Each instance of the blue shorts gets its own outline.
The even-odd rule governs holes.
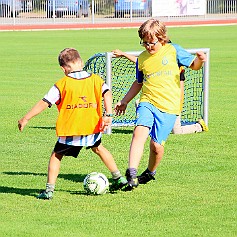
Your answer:
[[[177,115],[173,114],[169,114],[161,111],[158,109],[153,105],[147,102],[140,102],[137,108],[137,111],[136,126],[145,126],[149,128],[150,130],[150,134],[149,134],[152,140],[153,140],[157,143],[164,145],[165,142],[170,134],[176,120]]]

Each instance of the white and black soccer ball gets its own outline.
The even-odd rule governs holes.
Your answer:
[[[97,172],[93,172],[89,174],[85,177],[85,178],[83,182],[84,190],[85,190],[87,194],[93,195],[97,195],[104,194],[109,190],[109,182],[107,178],[104,174]]]

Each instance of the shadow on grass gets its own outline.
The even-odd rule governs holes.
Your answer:
[[[14,187],[0,186],[0,193],[13,193],[25,196],[32,196],[37,197],[41,190],[41,189],[18,188]],[[83,183],[86,174],[59,174],[58,178],[63,178],[63,179],[79,183]],[[23,172],[2,172],[3,174],[17,176],[25,175],[36,176],[47,176],[47,174],[43,173]],[[88,194],[84,191],[79,191],[81,190],[76,191],[66,190],[60,189],[56,189],[59,191],[67,192],[73,195],[83,195],[88,196]],[[112,180],[112,179],[108,179],[110,183]],[[117,192],[116,191],[112,193],[112,194]]]
[[[43,129],[51,130],[55,130],[55,127],[50,127],[36,126],[29,126],[29,128]]]
[[[40,189],[34,189],[20,188],[12,187],[0,186],[0,193],[11,193],[18,194],[24,196],[29,196],[34,197],[36,198],[42,190]],[[81,195],[88,196],[88,194],[84,191],[74,191],[58,189],[57,191],[60,191],[67,192],[73,195]]]
[[[67,190],[69,191],[64,190],[67,192],[68,192],[72,195],[79,195],[90,196],[84,191],[73,191]]]
[[[32,196],[36,197],[39,193],[41,190],[36,189],[22,188],[8,187],[4,186],[0,186],[0,193],[13,193],[25,196]]]
[[[133,133],[133,129],[129,128],[131,129],[125,128],[112,128],[112,134],[132,134]]]
[[[63,178],[63,179],[75,182],[83,182],[84,179],[87,174],[60,174],[59,173],[58,178]],[[45,173],[41,173],[25,172],[2,172],[3,174],[10,175],[14,175],[19,176],[24,175],[41,176],[47,176],[47,174]]]
[[[18,188],[14,187],[0,186],[0,193],[12,193],[19,194],[25,196],[35,196],[35,197],[40,193],[41,189]],[[79,183],[82,183],[86,175],[87,174],[59,174],[58,178],[60,178],[71,181]],[[42,173],[24,172],[1,172],[4,174],[12,176],[19,176],[23,175],[38,176],[45,176],[46,178],[47,174],[46,173]],[[77,191],[65,190],[58,189],[58,191],[65,191],[71,193],[69,194],[86,195],[85,192],[81,191]]]

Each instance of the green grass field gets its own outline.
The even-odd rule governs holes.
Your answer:
[[[110,178],[110,174],[100,160],[90,151],[83,149],[78,159],[66,158],[62,161],[61,171],[57,181],[56,192],[52,201],[36,200],[36,196],[45,186],[49,156],[56,141],[54,126],[57,115],[56,107],[49,109],[30,121],[23,133],[18,132],[17,122],[48,90],[63,74],[58,65],[57,58],[59,51],[66,47],[76,47],[85,61],[96,52],[105,52],[117,48],[126,51],[141,50],[136,29],[100,30],[80,30],[16,32],[0,32],[0,63],[1,67],[0,88],[1,121],[0,130],[1,151],[0,164],[0,236],[23,237],[55,236],[103,237],[117,236],[126,237],[162,237],[183,236],[232,237],[237,235],[237,151],[236,147],[237,135],[237,68],[236,64],[237,52],[236,44],[237,34],[237,26],[204,26],[206,27],[169,28],[169,34],[173,42],[180,44],[185,48],[211,48],[209,119],[209,132],[189,135],[169,135],[163,160],[157,171],[157,181],[139,187],[132,192],[120,192],[98,196],[88,196],[84,194],[82,183],[85,175],[93,171],[100,171]],[[132,128],[122,129],[116,128],[111,135],[104,135],[103,143],[113,154],[120,169],[124,173],[127,166],[127,159],[132,133]],[[147,142],[144,155],[139,167],[139,173],[146,168],[149,149]]]

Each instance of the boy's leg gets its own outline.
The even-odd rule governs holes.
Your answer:
[[[122,188],[123,187],[127,184],[127,180],[123,177],[118,169],[114,159],[111,153],[101,144],[100,143],[97,147],[93,147],[91,148],[94,153],[97,154],[105,165],[110,171],[112,175],[113,181],[112,185],[110,187],[110,191],[115,191]]]
[[[202,128],[200,124],[199,123],[195,123],[195,124],[186,125],[182,126],[182,133],[180,134],[188,134],[202,132]]]
[[[61,161],[63,157],[63,155],[58,154],[54,152],[53,152],[50,158],[50,160],[48,166],[48,174],[47,183],[54,184],[56,183],[56,180],[58,176],[60,169]]]
[[[202,130],[202,129],[200,125],[201,124],[197,124],[183,125],[182,127],[181,122],[181,116],[179,115],[176,120],[173,128],[172,131],[173,134],[189,134],[199,132],[203,131]]]
[[[150,144],[150,152],[149,157],[148,168],[140,175],[138,177],[139,184],[145,184],[150,181],[155,179],[156,170],[162,159],[164,154],[164,146],[155,142],[151,139]]]
[[[154,118],[153,114],[154,106],[149,103],[145,102],[140,102],[137,107],[136,114],[137,112],[136,125],[136,126],[133,133],[133,137],[131,142],[129,154],[128,168],[126,171],[126,175],[128,182],[128,189],[131,189],[138,186],[137,170],[142,156],[143,155],[144,145],[146,141],[150,131],[150,128],[153,126]]]
[[[181,118],[181,116],[180,115],[178,116],[177,116],[174,126],[172,129],[172,133],[175,134],[182,134]]]
[[[60,168],[60,166],[63,155],[58,154],[54,152],[53,152],[50,158],[48,166],[48,174],[47,179],[46,190],[42,191],[38,196],[37,198],[40,199],[52,199],[55,186],[56,180],[58,176]]]
[[[150,149],[149,160],[148,167],[149,171],[154,172],[160,163],[163,157],[164,153],[164,146],[155,142],[151,139],[150,144]]]
[[[130,147],[129,158],[128,168],[126,172],[126,176],[128,181],[128,187],[131,189],[138,186],[137,171],[142,155],[143,155],[144,145],[146,141],[149,134],[149,128],[144,126],[136,126],[136,128],[134,130],[133,136]]]
[[[111,153],[101,144],[100,145],[96,147],[92,147],[92,151],[99,156],[102,161],[105,165],[110,171],[111,172],[116,172],[118,169],[116,164]]]
[[[140,184],[145,184],[151,180],[152,180],[156,179],[154,177],[156,173],[156,169],[160,163],[163,157],[164,153],[164,145],[173,127],[176,120],[176,115],[170,114],[165,113],[158,110],[157,110],[154,117],[154,124],[151,130],[150,135],[151,135],[150,148],[149,160],[147,169],[139,176],[138,175],[138,180]]]
[[[187,134],[198,133],[204,131],[208,131],[208,128],[203,119],[199,119],[199,121],[197,123],[188,125],[181,125],[181,118],[179,115],[176,120],[173,128],[172,131],[173,134]]]
[[[136,126],[134,130],[132,139],[130,147],[129,156],[129,162],[128,164],[129,168],[133,168],[138,169],[139,164],[143,153],[145,143],[149,134],[149,128],[144,126]]]

